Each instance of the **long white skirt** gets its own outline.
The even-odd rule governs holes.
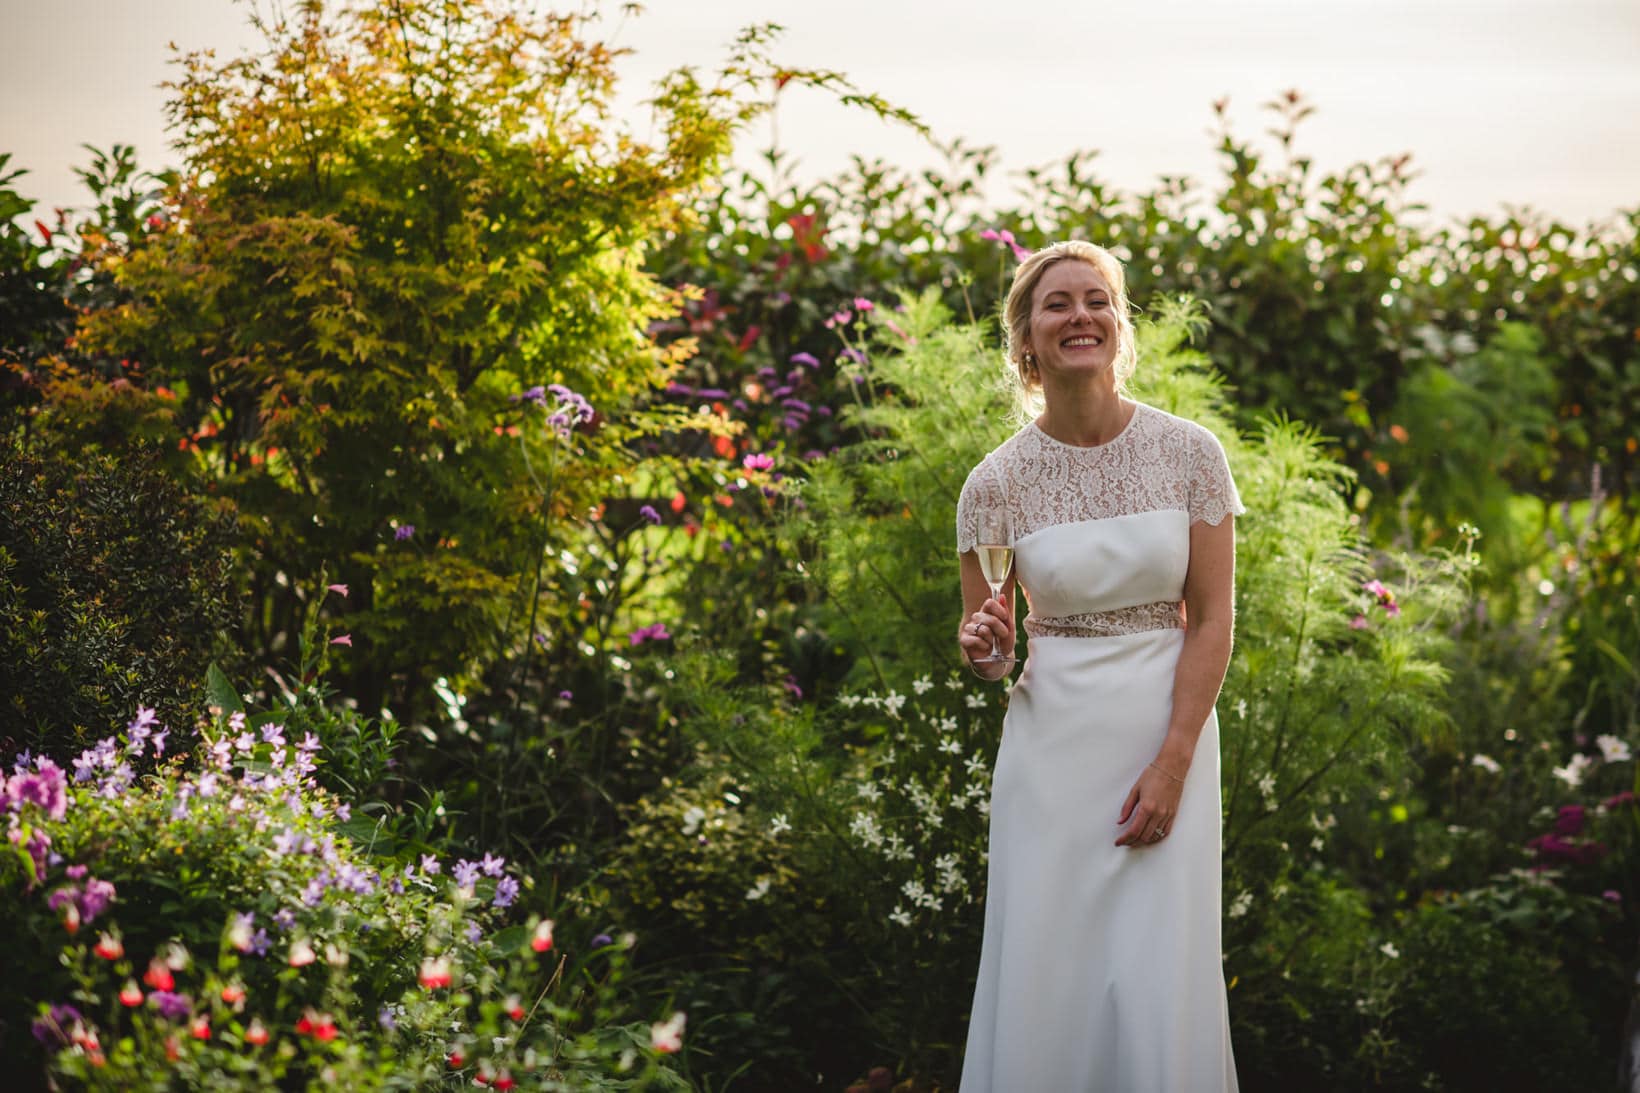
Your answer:
[[[1171,832],[1161,843],[1137,849],[1115,847],[1121,806],[1140,772],[1155,757],[1167,730],[1175,667],[1185,632],[1162,630],[1115,637],[1037,637],[1029,642],[1029,659],[1012,693],[994,773],[984,936],[960,1093],[1220,1093],[1237,1090],[1220,949],[1221,821],[1217,716],[1204,725]]]

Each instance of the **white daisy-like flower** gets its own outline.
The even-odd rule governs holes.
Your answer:
[[[983,708],[986,704],[984,695],[971,693],[965,696],[964,700],[966,708],[975,709]]]
[[[1494,775],[1501,771],[1501,766],[1495,759],[1483,754],[1477,753],[1471,757],[1471,765],[1479,767]]]
[[[1626,761],[1632,758],[1629,746],[1625,741],[1611,734],[1603,734],[1596,737],[1596,742],[1602,753],[1602,758],[1609,763]]]
[[[1379,947],[1379,951],[1390,958],[1395,959],[1399,957],[1400,953],[1394,944],[1389,941]]]
[[[912,924],[912,919],[909,913],[903,909],[903,907],[898,906],[888,916],[891,922],[904,927],[909,928]]]
[[[913,690],[916,695],[921,696],[934,687],[933,682],[926,676],[922,676],[913,681],[912,686]]]
[[[1590,757],[1581,753],[1573,755],[1565,766],[1554,768],[1552,772],[1554,776],[1562,781],[1570,788],[1576,788],[1581,784],[1585,771],[1592,765],[1593,761]]]
[[[758,900],[764,897],[769,891],[771,887],[771,879],[767,877],[760,877],[754,885],[746,893],[745,898],[750,901]]]
[[[786,815],[782,813],[772,817],[770,824],[770,834],[777,837],[791,831],[792,827]]]

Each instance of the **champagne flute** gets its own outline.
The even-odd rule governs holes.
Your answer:
[[[982,573],[990,587],[993,598],[999,598],[1013,565],[1014,551],[1014,534],[1012,517],[1006,493],[999,480],[992,478],[985,482],[977,499],[977,521],[976,550]],[[998,641],[993,637],[991,654],[976,659],[974,663],[1012,663],[1016,658],[1002,653]]]

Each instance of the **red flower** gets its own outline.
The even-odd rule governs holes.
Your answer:
[[[504,1003],[505,1011],[513,1021],[522,1021],[525,1015],[525,1010],[521,1003],[521,1001],[517,995],[510,995]]]
[[[258,1020],[254,1018],[244,1032],[244,1040],[254,1046],[262,1046],[268,1042],[269,1034],[265,1026]]]
[[[120,939],[104,932],[100,938],[94,950],[98,956],[108,960],[115,960],[124,955],[123,945]]]
[[[167,1037],[164,1046],[168,1061],[174,1062],[177,1061],[180,1055],[180,1043],[176,1036],[174,1035]]]
[[[538,953],[542,953],[551,949],[553,944],[553,928],[554,924],[552,920],[542,920],[535,929],[531,942],[531,948]]]
[[[419,981],[422,987],[429,990],[450,987],[453,982],[448,959],[443,957],[428,957],[422,962],[419,973]]]
[[[156,958],[152,960],[143,978],[144,982],[153,989],[163,991],[172,991],[175,985],[173,976],[170,969],[162,962]]]
[[[134,980],[128,980],[118,995],[121,1004],[131,1008],[141,1005],[144,999],[143,993]]]
[[[190,1027],[190,1033],[196,1039],[203,1041],[210,1039],[211,1031],[208,1019],[205,1015],[199,1015],[192,1023]]]
[[[243,986],[236,983],[225,985],[221,992],[221,997],[224,1002],[230,1005],[236,1005],[244,1000],[246,993]]]
[[[513,1089],[516,1083],[508,1071],[502,1070],[495,1078],[493,1084],[495,1089],[504,1091]]]
[[[737,345],[737,349],[741,352],[745,352],[753,346],[761,335],[761,326],[753,325],[743,334]]]
[[[453,1047],[448,1055],[448,1065],[452,1068],[459,1068],[463,1066],[465,1059],[459,1047]]]

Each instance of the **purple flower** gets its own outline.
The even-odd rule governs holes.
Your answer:
[[[453,869],[453,876],[459,888],[470,889],[475,885],[480,868],[478,863],[463,859],[457,862]]]
[[[482,939],[482,929],[478,923],[475,921],[468,923],[464,931],[464,935],[469,943],[476,944]]]
[[[591,948],[601,948],[613,944],[613,939],[609,934],[600,933],[591,940]]]
[[[694,394],[694,388],[688,386],[674,381],[669,383],[665,389],[666,394],[674,396],[688,396]]]
[[[394,532],[394,537],[396,541],[404,541],[408,540],[415,534],[416,530],[415,525],[406,523],[398,526]]]
[[[558,693],[558,698],[563,701],[572,701],[574,697],[573,692],[569,690],[563,690]]]
[[[789,397],[782,400],[781,405],[788,409],[798,411],[802,413],[808,413],[812,411],[811,405],[807,402],[801,399],[794,397]]]
[[[706,399],[724,399],[729,397],[729,392],[725,390],[717,388],[702,388],[697,393],[698,397]]]
[[[492,903],[495,908],[506,908],[511,906],[519,893],[520,886],[517,880],[509,876],[503,876],[497,882]]]
[[[395,1031],[398,1027],[395,1013],[391,1006],[381,1006],[378,1015],[378,1024],[384,1031]]]
[[[93,878],[87,882],[78,902],[82,923],[90,923],[110,906],[116,895],[116,888],[110,881]]]
[[[771,470],[775,464],[773,458],[766,454],[760,453],[753,453],[744,457],[743,466],[748,470]]]
[[[32,1033],[37,1040],[48,1047],[66,1046],[70,1041],[70,1029],[83,1021],[82,1015],[75,1007],[65,1004],[54,1004],[49,1008],[48,1015],[34,1020],[31,1026]]]
[[[658,623],[635,630],[629,637],[630,645],[635,647],[650,641],[663,641],[671,638],[665,623]]]
[[[259,957],[265,957],[271,948],[271,940],[265,928],[258,928],[250,938],[249,951]]]
[[[852,347],[847,347],[841,351],[841,355],[861,364],[866,363],[866,355],[861,351]]]
[[[155,756],[162,756],[164,753],[169,733],[169,729],[163,729],[153,734],[152,741]]]
[[[1614,903],[1620,903],[1622,899],[1621,893],[1614,889],[1608,889],[1602,892],[1602,899]]]
[[[505,858],[486,853],[480,864],[481,869],[484,875],[494,878],[502,874],[505,864]]]
[[[595,412],[589,402],[579,394],[560,384],[549,384],[548,389],[557,399],[558,407],[546,420],[560,436],[567,436],[570,431],[578,425],[593,420]]]
[[[70,879],[78,881],[83,879],[88,874],[88,866],[81,864],[76,864],[70,866],[65,869],[65,875]]]
[[[543,385],[535,385],[522,392],[509,396],[509,401],[515,402],[529,402],[544,408],[546,404],[546,391]]]
[[[175,1021],[185,1019],[191,1012],[191,999],[186,995],[170,991],[157,990],[150,993],[148,997],[148,1005],[155,1007],[164,1018]]]
[[[648,523],[654,525],[659,525],[662,521],[661,516],[653,506],[646,504],[640,507],[639,512],[639,516]]]
[[[1585,811],[1584,806],[1573,804],[1560,807],[1553,829],[1555,835],[1565,837],[1575,836],[1581,833],[1585,825]]]
[[[427,855],[423,854],[420,859],[420,866],[423,873],[430,876],[440,874],[442,870],[441,864],[434,855]]]
[[[67,805],[65,773],[49,758],[43,758],[38,761],[36,772],[15,774],[5,784],[5,796],[17,805],[30,804],[38,806],[53,820],[62,820],[66,814]]]

